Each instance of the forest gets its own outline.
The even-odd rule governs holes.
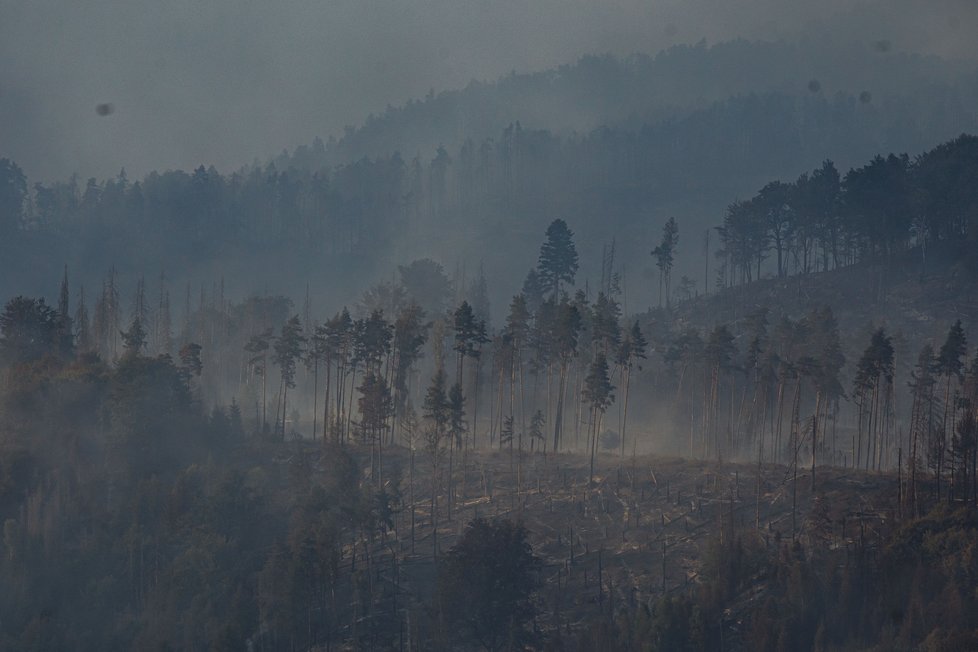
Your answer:
[[[81,7],[55,0],[2,5],[0,41],[0,652],[67,650],[630,652],[953,652],[978,649],[978,59],[973,37],[978,14],[967,0],[826,2],[565,0],[489,3],[481,0],[155,3],[109,0]]]
[[[492,289],[484,270],[468,277],[426,257],[399,266],[393,278],[376,278],[353,304],[323,312],[311,277],[302,295],[259,293],[236,298],[220,276],[172,282],[166,272],[127,283],[110,263],[99,285],[81,286],[66,263],[55,300],[24,293],[8,299],[0,316],[0,515],[3,531],[0,649],[277,649],[814,650],[971,649],[977,644],[978,354],[974,347],[978,228],[978,137],[962,135],[917,156],[882,154],[841,174],[830,160],[790,182],[769,181],[747,200],[731,199],[717,227],[688,234],[682,221],[669,218],[643,247],[656,270],[653,308],[630,311],[616,240],[585,240],[560,217],[541,230],[521,285]],[[324,202],[338,201],[326,177],[259,172],[227,178],[206,169],[89,185],[81,199],[69,184],[29,188],[16,163],[1,161],[4,242],[27,248],[58,233],[126,242],[127,233],[152,228],[174,261],[278,235],[309,241],[310,228],[348,235],[333,246],[350,256],[359,240],[383,235],[357,207],[348,225],[308,222],[309,193],[319,186]],[[377,163],[367,175],[392,190],[362,189],[380,216],[399,201],[400,167]],[[230,223],[235,200],[253,208],[272,198],[281,203],[243,233]],[[702,252],[704,285],[672,275],[683,247]],[[600,249],[599,274],[583,278],[580,261]],[[511,294],[502,312],[489,297]],[[514,143],[531,136],[515,128],[507,132]]]
[[[624,285],[656,285],[647,247],[670,216],[683,223],[685,245],[675,265],[705,292],[713,291],[714,279],[701,279],[701,247],[692,245],[721,220],[730,201],[749,197],[770,180],[792,181],[831,158],[842,172],[886,152],[909,152],[913,158],[937,144],[978,130],[976,71],[963,63],[870,48],[836,52],[800,43],[739,41],[673,47],[654,56],[591,56],[542,72],[511,75],[396,105],[336,138],[318,139],[230,171],[205,164],[179,169],[160,169],[136,176],[50,178],[26,171],[14,160],[3,168],[4,207],[0,212],[0,254],[8,261],[0,286],[3,296],[49,293],[49,285],[30,273],[43,259],[69,264],[74,278],[92,290],[112,265],[127,285],[163,272],[179,286],[220,275],[236,296],[264,292],[300,296],[309,280],[315,304],[331,310],[354,303],[377,278],[396,278],[397,266],[430,257],[470,278],[484,265],[497,320],[522,276],[522,267],[489,252],[509,250],[528,262],[534,258],[540,235],[555,218],[569,222],[582,242],[617,242],[617,258],[627,272]],[[600,277],[600,255],[583,252],[582,271],[594,279]],[[654,292],[641,292],[632,302],[654,300]],[[252,276],[256,265],[266,269],[260,280]]]

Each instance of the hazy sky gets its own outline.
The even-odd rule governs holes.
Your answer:
[[[132,177],[151,170],[212,163],[225,170],[313,139],[341,134],[344,125],[359,124],[367,114],[426,92],[457,87],[472,79],[492,79],[506,72],[540,70],[594,52],[654,52],[673,43],[748,38],[832,37],[847,40],[890,40],[897,49],[973,58],[978,5],[974,0],[890,0],[885,2],[785,0],[163,0],[0,0],[0,157],[14,158],[34,178],[113,175],[125,166]],[[114,113],[103,117],[95,113],[98,103],[113,103]]]

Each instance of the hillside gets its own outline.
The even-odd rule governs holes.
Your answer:
[[[901,337],[914,353],[927,341],[939,345],[949,325],[959,319],[968,331],[978,325],[978,278],[956,245],[930,248],[926,265],[922,263],[920,248],[915,248],[893,256],[890,261],[881,260],[869,261],[844,268],[781,279],[768,278],[677,304],[677,320],[706,328],[716,323],[740,321],[760,309],[768,308],[773,314],[800,317],[815,307],[828,306],[832,308],[842,332],[867,334],[875,327],[882,326]],[[850,360],[858,356],[854,347],[847,352]],[[851,342],[857,347],[861,341]]]
[[[936,110],[944,112],[943,122],[970,104],[978,91],[975,67],[964,63],[894,51],[872,43],[857,43],[829,49],[815,41],[793,43],[737,40],[711,44],[677,45],[653,55],[639,53],[623,59],[609,55],[590,55],[550,70],[513,73],[492,82],[473,81],[463,89],[446,90],[390,107],[329,142],[296,148],[291,158],[276,158],[277,165],[317,169],[352,162],[364,157],[386,157],[399,150],[406,158],[420,153],[424,159],[433,156],[438,145],[456,151],[467,139],[476,142],[497,137],[509,125],[518,121],[527,129],[546,129],[561,137],[574,133],[586,134],[602,126],[638,129],[645,125],[679,122],[711,105],[740,96],[777,94],[792,97],[856,97],[865,92],[883,109],[883,120],[906,121],[894,112],[911,110],[921,122],[935,125],[927,115]],[[880,148],[915,148],[951,134],[927,134],[923,143],[875,143]],[[847,161],[848,152],[835,154]]]

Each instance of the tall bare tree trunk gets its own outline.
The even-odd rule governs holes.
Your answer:
[[[630,368],[626,363],[623,367],[622,380],[622,390],[623,394],[622,407],[621,430],[621,457],[623,458],[625,454],[625,447],[628,403],[629,396]]]

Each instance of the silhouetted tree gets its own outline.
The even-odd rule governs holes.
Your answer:
[[[142,325],[140,318],[137,316],[133,318],[128,330],[120,332],[123,344],[124,354],[130,356],[139,355],[146,344],[146,333],[145,329]]]
[[[287,403],[288,389],[295,387],[296,363],[301,359],[306,339],[302,334],[302,325],[298,315],[294,315],[283,325],[279,336],[275,341],[273,348],[274,353],[273,360],[280,370],[282,387],[281,410],[281,427],[280,436],[284,438],[286,433]]]
[[[57,311],[47,306],[43,298],[39,299],[17,296],[6,303],[0,318],[0,358],[8,363],[19,363],[32,361],[49,354],[68,357],[72,351],[70,338],[65,339],[61,323],[61,319]]]
[[[262,394],[261,421],[259,429],[263,434],[267,427],[267,356],[274,334],[273,328],[269,328],[264,331],[251,337],[243,349],[249,354],[248,362],[250,369],[262,378],[261,396]]]
[[[663,286],[665,287],[666,305],[669,305],[671,271],[674,263],[679,231],[675,218],[670,217],[666,222],[663,228],[662,238],[659,245],[654,248],[651,253],[655,260],[660,273],[659,306],[662,307]]]
[[[589,423],[590,427],[589,437],[590,451],[590,466],[589,481],[593,481],[595,452],[597,447],[597,441],[600,435],[603,416],[614,400],[613,392],[614,388],[610,380],[607,360],[603,353],[598,353],[590,365],[587,377],[584,382],[583,397],[589,407],[590,413]]]
[[[528,637],[525,628],[535,614],[531,598],[539,583],[538,576],[542,563],[533,553],[524,528],[507,520],[494,522],[478,519],[471,522],[447,555],[438,577],[438,605],[449,626],[461,643],[475,643],[492,652],[511,646],[521,648]]]
[[[559,296],[561,283],[573,285],[575,276],[578,269],[578,256],[573,239],[573,232],[569,228],[564,220],[556,219],[549,226],[546,232],[546,240],[541,247],[538,261],[537,270],[542,286],[548,289],[551,293],[551,300],[557,303]]]

